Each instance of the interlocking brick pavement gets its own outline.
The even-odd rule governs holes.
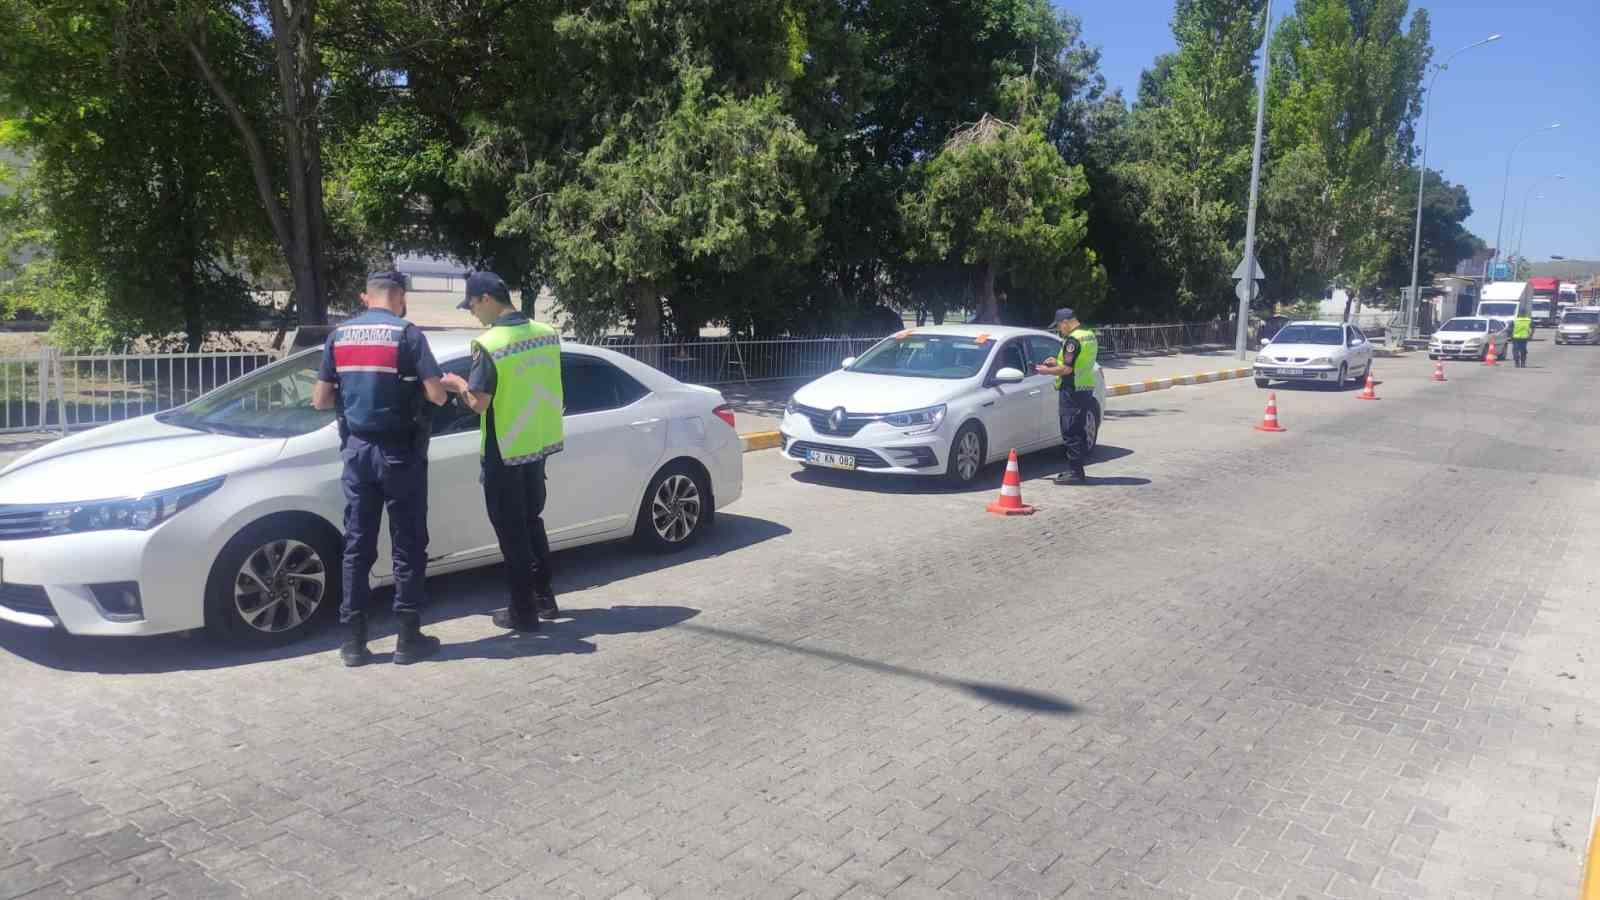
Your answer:
[[[333,635],[255,657],[182,637],[112,643],[0,630],[0,699],[9,724],[0,740],[0,896],[536,897],[1234,897],[1570,896],[1599,762],[1593,752],[1593,575],[1585,552],[1597,532],[1595,358],[1536,346],[1535,370],[1452,369],[1448,385],[1427,384],[1431,366],[1413,358],[1381,364],[1383,404],[1355,404],[1352,392],[1279,391],[1286,435],[1253,432],[1264,396],[1246,382],[1156,394],[1112,408],[1092,488],[1053,488],[1050,457],[1024,459],[1025,497],[1042,511],[1021,521],[983,515],[1000,473],[982,490],[950,493],[921,484],[796,472],[772,453],[748,455],[747,493],[705,548],[685,559],[653,559],[606,547],[562,555],[560,588],[575,617],[534,638],[501,636],[481,614],[494,606],[494,571],[435,579],[446,658],[414,667],[339,668]]]

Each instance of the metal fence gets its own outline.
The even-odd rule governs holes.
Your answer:
[[[1111,325],[1094,327],[1102,355],[1130,355],[1173,351],[1181,349],[1211,345],[1234,345],[1236,337],[1233,323],[1219,320],[1208,322],[1149,325]]]
[[[602,339],[591,343],[639,360],[686,383],[709,385],[814,377],[836,370],[845,359],[859,355],[880,341],[882,337],[823,337],[768,340],[704,339],[663,344],[637,344],[614,338]]]
[[[0,358],[0,393],[5,401],[0,410],[0,432],[43,431],[69,431],[163,411],[186,403],[211,390],[277,359],[276,354],[259,352],[136,354],[125,353],[65,354],[47,347],[36,357]]]

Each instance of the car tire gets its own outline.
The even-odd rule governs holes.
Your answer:
[[[714,500],[707,475],[695,465],[679,460],[666,466],[652,478],[641,500],[634,537],[640,546],[657,553],[675,553],[691,547],[714,522]]]
[[[1348,363],[1341,363],[1337,375],[1337,379],[1333,389],[1337,392],[1344,392],[1349,384]]]
[[[206,628],[213,636],[235,643],[264,647],[290,643],[315,631],[323,619],[334,614],[342,600],[342,550],[337,532],[315,516],[290,514],[267,517],[243,529],[225,545],[212,566],[206,588]]]
[[[1255,378],[1254,381],[1256,386],[1263,389],[1268,388],[1270,384],[1270,380],[1265,378]]]
[[[969,421],[958,430],[950,446],[946,477],[951,484],[958,487],[967,487],[973,484],[981,473],[987,460],[986,434],[977,422]]]
[[[1102,423],[1100,414],[1091,410],[1085,417],[1085,428],[1087,439],[1087,451],[1091,460],[1098,446],[1099,429]]]

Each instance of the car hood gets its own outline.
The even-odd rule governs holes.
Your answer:
[[[160,423],[152,415],[141,418],[102,426],[51,443],[20,458],[0,472],[0,504],[28,504],[82,501],[126,497],[203,480],[271,463],[282,451],[283,438],[250,438],[196,431]]]
[[[1336,345],[1306,344],[1283,344],[1271,343],[1261,351],[1261,355],[1267,355],[1275,358],[1281,355],[1288,356],[1314,358],[1320,356],[1331,356],[1339,352],[1342,348]]]
[[[1459,340],[1482,339],[1486,336],[1484,332],[1442,332],[1435,332],[1434,337],[1440,339]]]
[[[793,397],[796,403],[824,410],[843,407],[850,412],[877,414],[907,411],[946,403],[966,390],[971,379],[940,379],[860,373],[840,370],[827,375],[801,388]]]

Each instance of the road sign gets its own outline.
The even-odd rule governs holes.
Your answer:
[[[1237,281],[1246,278],[1247,274],[1247,269],[1249,269],[1250,257],[1246,256],[1241,261],[1232,274],[1231,278]],[[1267,278],[1266,274],[1257,261],[1254,267],[1254,277],[1259,280]]]
[[[1510,264],[1505,262],[1497,262],[1492,267],[1490,277],[1497,279],[1509,279],[1512,273]]]
[[[1248,303],[1253,301],[1260,294],[1260,284],[1256,281],[1247,281],[1242,278],[1238,281],[1236,288],[1236,296],[1243,302]]]

